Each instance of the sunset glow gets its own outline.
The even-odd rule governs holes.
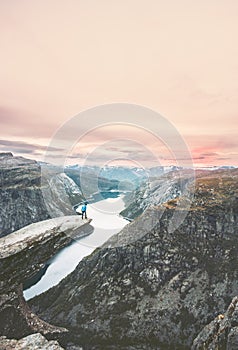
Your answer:
[[[80,112],[98,105],[123,102],[141,105],[152,109],[166,118],[173,124],[189,147],[195,166],[230,165],[238,165],[238,146],[237,142],[238,120],[238,47],[237,43],[238,25],[238,4],[237,0],[179,1],[146,0],[111,1],[49,0],[0,1],[0,50],[1,54],[0,77],[0,117],[1,123],[0,152],[9,151],[32,159],[43,160],[45,151],[57,129]],[[78,163],[94,150],[107,141],[114,143],[110,147],[111,159],[122,156],[123,150],[128,150],[127,156],[133,160],[133,155],[140,149],[125,142],[117,147],[115,139],[111,130],[103,128],[81,139],[72,151],[70,163]],[[141,145],[149,148],[161,164],[174,163],[174,159],[163,144],[134,130],[130,132],[123,125],[114,132],[120,138],[133,139]],[[141,151],[141,162],[146,161],[146,155]],[[51,152],[61,153],[60,148]]]

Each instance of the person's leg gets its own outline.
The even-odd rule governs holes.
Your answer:
[[[85,213],[86,212],[82,211],[82,220],[83,218]]]

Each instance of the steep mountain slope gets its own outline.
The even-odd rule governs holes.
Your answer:
[[[225,171],[222,170],[202,175],[197,179],[194,200],[181,226],[175,231],[168,230],[169,224],[179,201],[184,199],[178,198],[152,208],[140,216],[123,231],[111,239],[108,244],[80,262],[75,271],[67,277],[57,286],[31,301],[34,310],[46,320],[69,329],[69,338],[76,344],[80,344],[85,349],[190,349],[194,338],[204,326],[220,313],[224,313],[231,300],[238,292],[238,258],[237,253],[238,235],[237,230],[238,198],[237,186],[238,170]],[[182,215],[184,210],[180,209]]]
[[[126,196],[125,200],[126,204],[126,208],[121,212],[121,215],[130,219],[134,219],[141,214],[148,208],[155,205],[158,205],[167,201],[180,197],[181,195],[184,197],[186,196],[192,199],[192,191],[187,191],[187,187],[193,182],[194,178],[194,170],[178,169],[174,169],[176,170],[167,172],[163,171],[160,176],[150,178],[147,182],[142,183],[140,187],[130,194]]]
[[[0,176],[1,180],[0,197],[1,214],[0,219],[0,237],[16,230],[32,222],[43,220],[49,218],[49,214],[46,209],[40,187],[40,166],[34,161],[20,157],[15,157],[10,153],[0,153]]]
[[[51,217],[56,217],[64,215],[70,215],[74,214],[72,207],[77,204],[83,200],[83,196],[81,191],[79,187],[75,183],[75,182],[64,173],[60,172],[54,170],[52,173],[47,170],[47,176],[44,168],[41,185],[41,191],[44,198],[44,203]]]
[[[15,157],[10,153],[0,153],[0,209],[1,213],[0,218],[0,237],[4,236],[28,224],[46,219],[52,217],[74,214],[71,202],[74,203],[82,199],[81,193],[75,183],[64,174],[57,174],[57,176],[47,179],[42,188],[41,167],[37,162],[21,157]]]

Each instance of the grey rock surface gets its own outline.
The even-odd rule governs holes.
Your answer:
[[[59,344],[57,341],[49,341],[39,333],[37,333],[25,337],[19,340],[12,339],[8,339],[5,337],[0,337],[0,350],[64,350]]]
[[[40,221],[50,217],[45,207],[40,188],[40,166],[35,161],[23,158],[24,157],[15,157],[10,153],[0,155],[0,208],[1,212],[0,221],[0,237],[12,232],[32,222]]]
[[[0,281],[0,293],[13,289],[37,272],[47,260],[53,256],[57,251],[69,243],[74,238],[79,238],[88,235],[93,231],[89,224],[92,219],[86,219],[82,220],[80,216],[75,215],[55,218],[31,224],[0,239]]]
[[[41,176],[41,190],[45,205],[47,210],[51,217],[56,217],[64,215],[70,215],[74,214],[72,207],[76,204],[82,201],[83,197],[81,190],[72,179],[62,172],[63,169],[47,165],[41,167],[42,178]]]
[[[133,219],[141,215],[144,211],[152,206],[155,206],[177,198],[183,196],[183,198],[187,197],[188,200],[192,200],[192,193],[191,188],[188,190],[189,185],[193,184],[194,176],[194,170],[176,169],[167,173],[162,172],[159,177],[153,177],[143,184],[131,194],[127,196],[125,200],[126,204],[126,208],[120,214],[127,218]]]
[[[82,220],[80,216],[68,216],[51,219],[32,224],[21,229],[4,237],[0,238],[0,245],[1,249],[0,254],[0,334],[4,335],[11,338],[15,337],[19,338],[27,335],[33,332],[40,332],[48,336],[59,339],[60,334],[67,332],[66,328],[52,326],[38,318],[29,308],[23,297],[21,284],[28,279],[43,267],[46,262],[60,249],[71,242],[73,238],[78,238],[90,234],[92,230],[89,224],[91,220],[87,219]]]

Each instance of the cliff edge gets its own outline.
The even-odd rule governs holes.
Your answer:
[[[89,224],[91,220],[83,220],[78,216],[67,216],[47,220],[32,224],[2,238],[0,238],[0,248],[1,246],[0,258],[0,334],[12,338],[18,338],[37,332],[54,338],[57,333],[57,340],[60,334],[67,332],[67,329],[53,326],[41,320],[33,313],[24,299],[22,289],[22,283],[28,279],[42,268],[45,262],[55,254],[60,249],[71,242],[73,238],[79,238],[89,234],[94,230]]]

